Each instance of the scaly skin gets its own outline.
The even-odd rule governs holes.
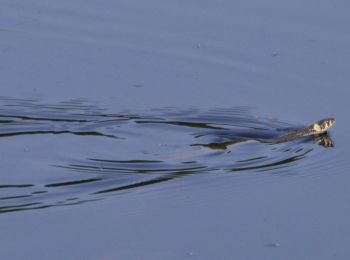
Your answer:
[[[335,124],[335,119],[333,118],[326,118],[315,123],[304,129],[299,130],[292,133],[291,133],[277,137],[276,140],[277,143],[290,141],[295,139],[297,138],[309,136],[322,134],[324,133]]]

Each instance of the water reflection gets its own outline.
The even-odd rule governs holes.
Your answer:
[[[294,130],[299,127],[278,121],[254,117],[246,107],[205,111],[190,109],[179,111],[173,108],[154,110],[147,113],[121,113],[111,114],[96,106],[80,100],[75,100],[58,104],[47,104],[34,100],[23,100],[0,98],[0,140],[3,157],[1,161],[2,169],[14,169],[11,173],[3,171],[0,187],[0,213],[13,211],[79,204],[102,199],[109,195],[124,191],[156,184],[193,174],[247,172],[269,171],[273,173],[277,169],[292,167],[299,161],[311,155],[316,148],[315,143],[325,147],[334,147],[333,141],[326,135],[298,139],[283,143],[274,143],[274,138]],[[25,155],[18,147],[25,149]]]

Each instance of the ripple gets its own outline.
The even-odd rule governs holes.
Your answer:
[[[154,109],[148,112],[122,113],[111,114],[100,108],[83,100],[74,100],[57,104],[45,104],[37,100],[21,100],[2,97],[0,101],[0,140],[3,154],[8,155],[0,161],[3,169],[12,169],[12,173],[3,176],[0,186],[0,213],[57,206],[75,205],[103,199],[108,196],[165,182],[190,175],[211,174],[247,174],[265,172],[276,174],[286,169],[316,167],[306,158],[322,153],[328,143],[317,138],[304,138],[282,143],[275,143],[272,139],[300,127],[279,121],[253,116],[250,107],[218,108],[207,111],[191,108],[180,111],[174,108]],[[325,164],[325,160],[317,161],[317,168]]]

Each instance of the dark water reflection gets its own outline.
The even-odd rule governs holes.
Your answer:
[[[34,100],[22,100],[2,98],[0,102],[0,136],[2,159],[2,177],[0,185],[0,213],[13,211],[79,204],[102,199],[119,191],[124,191],[156,184],[193,174],[230,174],[240,172],[253,172],[268,171],[274,174],[278,169],[295,167],[298,162],[310,156],[318,149],[324,149],[314,143],[326,146],[333,146],[332,142],[326,135],[315,138],[305,138],[278,144],[272,140],[276,137],[299,127],[276,120],[254,117],[247,106],[228,109],[215,109],[208,111],[202,111],[195,109],[179,110],[172,108],[152,110],[146,113],[109,113],[103,109],[80,100],[75,100],[58,104],[47,104]]]

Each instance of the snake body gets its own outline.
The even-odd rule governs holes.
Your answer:
[[[255,133],[250,134],[248,133],[239,133],[239,134],[230,132],[230,130],[222,131],[216,131],[211,133],[219,139],[216,141],[204,144],[192,144],[192,146],[203,146],[215,150],[219,149],[220,150],[227,149],[228,146],[251,140],[254,140],[263,143],[280,143],[292,141],[297,139],[311,136],[315,138],[318,144],[327,147],[333,147],[334,145],[333,141],[328,137],[326,133],[328,129],[332,127],[335,123],[335,118],[327,118],[322,120],[318,121],[307,127],[289,132],[287,134],[279,135],[272,137],[262,137]],[[199,137],[200,135],[196,136]]]
[[[314,123],[308,127],[303,129],[299,130],[277,137],[274,141],[277,143],[292,141],[293,140],[299,138],[310,136],[320,135],[326,133],[328,129],[332,127],[335,123],[335,119],[333,118],[328,118],[321,120]]]

